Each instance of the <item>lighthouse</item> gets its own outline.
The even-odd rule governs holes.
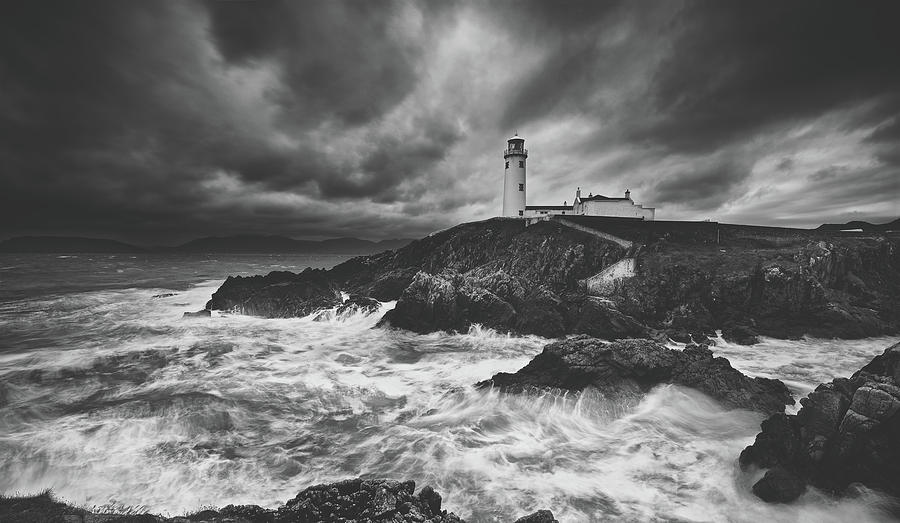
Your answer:
[[[504,152],[505,168],[502,215],[506,217],[519,217],[524,216],[526,205],[526,161],[528,153],[524,146],[524,139],[516,135],[507,140],[508,145]]]

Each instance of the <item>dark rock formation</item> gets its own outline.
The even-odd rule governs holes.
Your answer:
[[[211,311],[208,309],[204,309],[199,311],[193,312],[186,312],[183,314],[183,318],[206,318],[211,317]]]
[[[755,484],[752,489],[755,495],[766,502],[775,503],[784,503],[792,501],[804,493],[806,489],[806,484],[792,473],[781,466],[778,466],[767,471],[762,479]]]
[[[520,518],[513,523],[559,523],[554,517],[552,513],[548,510],[541,510],[536,512]]]
[[[298,274],[282,271],[272,272],[265,276],[238,277],[229,277],[213,295],[205,308],[215,310],[224,310],[237,313],[273,318],[286,317],[302,317],[321,309],[335,307],[342,303],[341,295],[334,282],[330,280],[324,270],[308,269]]]
[[[591,386],[610,396],[641,392],[661,383],[673,383],[694,388],[719,400],[728,406],[755,410],[770,414],[783,411],[785,405],[794,403],[788,390],[781,381],[764,378],[750,378],[731,367],[726,358],[714,357],[707,347],[692,345],[681,351],[670,349],[656,342],[641,339],[623,340],[607,343],[594,338],[582,336],[548,344],[540,354],[515,374],[498,373],[489,380],[478,383],[477,387],[497,387],[505,391],[518,392],[535,388],[554,388],[578,390]]]
[[[841,493],[853,482],[900,497],[900,343],[887,349],[848,379],[839,378],[820,386],[801,402],[802,407],[796,415],[777,414],[764,421],[754,443],[740,454],[741,466],[755,466],[772,469],[754,487],[754,492],[767,501],[790,501],[801,494],[806,483],[834,493]]]
[[[379,301],[365,296],[355,295],[351,295],[336,309],[336,314],[340,316],[343,315],[361,312],[365,314],[371,314],[379,310],[381,305]]]
[[[757,333],[747,326],[741,325],[731,325],[722,329],[722,337],[727,341],[742,345],[753,345],[760,342]]]
[[[192,521],[201,521],[213,523],[321,523],[329,522],[358,523],[445,523],[464,522],[457,515],[441,509],[442,497],[427,485],[416,495],[413,481],[367,480],[358,478],[329,484],[318,485],[305,489],[279,509],[267,509],[254,505],[229,505],[220,509],[206,509],[181,517],[166,517],[150,514],[136,514],[130,511],[127,515],[99,514],[55,500],[48,491],[35,496],[0,496],[0,521],[31,523],[103,522],[112,523],[184,523]],[[550,511],[542,510],[516,521],[524,523],[557,523]]]
[[[426,485],[417,496],[414,492],[416,484],[412,481],[402,482],[383,480],[370,480],[354,479],[341,482],[311,487],[301,492],[277,511],[275,521],[308,523],[329,521],[366,522],[388,521],[407,522],[432,521],[436,523],[463,521],[454,514],[441,509],[441,497]]]
[[[761,335],[783,338],[797,338],[802,336],[858,338],[900,331],[900,252],[897,235],[842,236],[806,231],[726,225],[718,225],[719,242],[701,243],[694,236],[686,240],[678,237],[676,227],[671,240],[663,238],[649,241],[639,256],[637,276],[625,281],[611,298],[618,310],[653,328],[710,334],[717,329],[722,329],[726,338],[745,344],[753,343]],[[669,227],[657,224],[648,227]]]
[[[728,340],[746,344],[755,343],[760,335],[787,338],[811,336],[854,338],[900,332],[900,251],[895,233],[854,234],[686,222],[645,222],[573,216],[582,226],[626,239],[634,245],[627,249],[615,242],[551,221],[527,225],[523,219],[497,219],[465,224],[431,235],[395,251],[351,259],[329,270],[307,270],[300,274],[274,272],[265,277],[229,278],[213,296],[207,307],[270,317],[304,316],[318,309],[340,305],[339,290],[384,301],[397,300],[397,308],[386,315],[382,324],[416,331],[465,330],[474,322],[507,332],[557,337],[569,334],[587,334],[608,339],[669,336],[685,343],[707,339],[720,329]],[[634,258],[635,274],[588,294],[585,281],[624,258]]]

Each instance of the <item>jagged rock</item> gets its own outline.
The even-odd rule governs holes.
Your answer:
[[[431,486],[424,486],[418,495],[419,499],[426,504],[433,513],[437,514],[441,512],[442,497],[436,492],[435,492]]]
[[[437,275],[419,272],[401,296],[393,310],[387,313],[381,324],[421,332],[465,330],[473,323],[504,330],[511,330],[517,318],[517,313],[513,306],[482,286],[478,285],[469,278],[453,273]]]
[[[755,484],[752,489],[755,495],[766,502],[775,503],[784,503],[792,501],[805,492],[806,488],[805,483],[794,475],[794,474],[779,466],[769,470],[765,473],[764,477]]]
[[[722,337],[727,341],[741,345],[753,345],[759,343],[759,339],[757,333],[752,329],[743,325],[732,325],[722,329]]]
[[[418,496],[414,494],[415,483],[411,481],[403,482],[384,480],[364,480],[358,478],[337,483],[314,486],[304,490],[278,510],[275,518],[275,522],[314,522],[341,521],[349,523],[387,521],[402,523],[428,521],[436,523],[462,522],[455,514],[440,510],[440,497],[429,487],[424,487]]]
[[[474,277],[450,272],[436,275],[419,272],[401,296],[393,310],[388,312],[381,324],[424,333],[437,330],[464,331],[474,323],[506,332],[527,333],[550,337],[560,337],[571,331],[611,339],[648,336],[649,330],[634,319],[618,311],[608,301],[582,295],[558,295],[546,286],[538,286],[529,290],[522,281],[501,271],[487,276]]]
[[[690,333],[685,330],[681,329],[676,329],[669,332],[668,337],[672,340],[676,342],[687,344],[692,343],[692,338]]]
[[[183,318],[202,318],[207,317],[205,318],[211,317],[211,311],[208,309],[204,309],[199,311],[193,312],[186,312],[183,314]]]
[[[32,496],[0,496],[0,521],[44,522],[63,521],[95,522],[180,523],[203,521],[214,523],[322,523],[326,522],[359,523],[463,523],[459,517],[441,508],[441,497],[427,485],[416,495],[414,481],[368,480],[357,478],[334,483],[318,485],[305,489],[278,509],[267,509],[254,505],[229,505],[221,509],[208,508],[183,517],[166,517],[149,514],[97,514],[56,500],[48,493]]]
[[[634,318],[623,313],[617,309],[613,303],[608,300],[592,297],[586,297],[580,304],[578,308],[573,310],[572,327],[566,331],[606,339],[639,338],[650,338],[650,330]],[[570,298],[571,303],[579,303],[577,299]]]
[[[265,276],[239,277],[229,277],[213,295],[205,307],[210,310],[222,310],[244,314],[273,318],[306,316],[318,310],[339,306],[342,302],[340,293],[334,282],[330,280],[324,270],[308,269],[298,274],[287,272],[272,272]]]
[[[418,332],[429,332],[437,330],[457,330],[462,324],[457,303],[457,289],[452,279],[423,272],[419,272],[410,284],[403,292],[394,309],[385,315],[380,324],[385,324]]]
[[[725,358],[713,357],[708,347],[688,346],[682,351],[673,350],[653,341],[640,339],[616,341],[609,343],[583,335],[547,345],[541,353],[515,374],[498,373],[489,380],[478,383],[477,387],[496,387],[509,392],[518,392],[537,387],[581,390],[589,386],[597,388],[605,394],[616,395],[640,392],[662,383],[674,383],[694,388],[718,399],[728,406],[756,410],[766,413],[783,412],[785,405],[794,404],[789,391],[780,381],[764,378],[749,378],[733,368]]]
[[[514,523],[559,523],[554,517],[551,511],[547,510],[541,510],[522,517],[516,520]]]
[[[336,309],[336,314],[340,316],[353,313],[361,312],[365,314],[371,314],[378,311],[381,305],[380,302],[372,298],[358,295],[351,295]]]
[[[785,501],[793,500],[801,493],[792,482],[783,479],[787,473],[803,484],[808,484],[838,494],[855,482],[900,497],[900,343],[887,349],[848,379],[840,378],[819,386],[801,402],[802,407],[796,415],[775,415],[764,421],[753,445],[746,447],[740,457],[740,465],[779,469],[774,478],[760,480],[763,484],[753,490],[763,499]]]

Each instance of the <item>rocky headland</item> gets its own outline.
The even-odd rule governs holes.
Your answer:
[[[819,386],[805,398],[800,400],[802,407],[796,415],[776,414],[764,421],[754,443],[740,454],[741,466],[769,469],[753,487],[753,492],[763,500],[775,502],[787,502],[797,498],[811,485],[836,494],[843,494],[854,484],[858,483],[900,498],[900,343],[888,348],[849,378],[838,378]]]
[[[474,323],[505,332],[556,337],[578,333],[608,339],[647,337],[701,342],[720,329],[726,339],[746,344],[755,343],[759,334],[786,339],[803,336],[857,338],[900,332],[900,237],[895,233],[786,229],[697,222],[636,221],[604,218],[575,217],[530,223],[520,219],[497,219],[463,224],[416,241],[398,250],[351,259],[329,270],[307,270],[300,273],[274,272],[264,276],[229,277],[208,302],[207,308],[268,317],[297,317],[342,304],[341,291],[382,301],[397,300],[396,307],[383,318],[382,325],[422,332],[465,330]]]
[[[229,523],[323,523],[327,522],[364,523],[465,523],[457,515],[442,508],[442,496],[426,485],[416,494],[414,481],[405,482],[356,478],[340,482],[313,486],[306,489],[277,509],[268,509],[255,505],[229,505],[220,509],[206,509],[180,517],[167,517],[131,510],[124,513],[97,513],[56,500],[47,492],[34,496],[0,496],[0,521],[24,523]],[[542,510],[518,519],[515,523],[558,523],[549,510]]]
[[[516,373],[500,373],[476,385],[515,393],[535,389],[582,390],[590,386],[609,396],[636,396],[659,384],[672,383],[694,388],[732,407],[769,414],[756,441],[739,458],[743,466],[769,469],[752,490],[765,501],[790,501],[800,495],[808,484],[839,494],[854,482],[900,496],[900,363],[900,348],[894,346],[848,379],[835,379],[804,398],[798,415],[784,415],[784,406],[795,403],[784,383],[774,379],[751,378],[734,369],[726,359],[714,357],[706,344],[719,330],[727,340],[751,346],[760,336],[785,337],[861,338],[900,332],[900,236],[890,231],[857,232],[768,228],[700,222],[641,222],[603,218],[571,217],[546,220],[495,219],[461,225],[426,237],[397,250],[352,259],[329,270],[306,270],[300,273],[275,272],[265,276],[230,277],[213,295],[206,309],[274,317],[307,316],[323,309],[374,311],[374,300],[397,302],[378,325],[420,332],[463,331],[475,323],[504,332],[568,339],[552,343]],[[688,344],[682,352],[662,345],[670,338]]]

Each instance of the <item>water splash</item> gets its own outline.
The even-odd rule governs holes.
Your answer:
[[[735,458],[757,433],[760,414],[725,408],[693,389],[661,385],[646,395],[612,400],[596,392],[509,395],[470,386],[496,372],[518,370],[548,341],[537,337],[514,337],[475,325],[467,333],[422,335],[372,328],[393,303],[384,303],[375,314],[272,320],[224,314],[202,319],[181,320],[181,312],[199,309],[221,281],[200,278],[195,285],[177,289],[161,287],[100,289],[7,300],[0,305],[0,323],[6,345],[0,359],[0,491],[35,491],[49,487],[73,502],[100,505],[143,505],[155,511],[178,513],[209,504],[252,503],[274,506],[311,484],[359,475],[408,479],[433,486],[444,495],[446,507],[473,521],[508,521],[531,510],[550,507],[561,521],[632,520],[709,521],[882,521],[877,493],[837,502],[812,491],[792,505],[766,505],[748,493],[755,476],[740,472]],[[847,375],[895,340],[885,338],[850,342],[765,340],[751,349],[722,341],[713,349],[746,373],[787,379],[798,394],[834,374]]]

